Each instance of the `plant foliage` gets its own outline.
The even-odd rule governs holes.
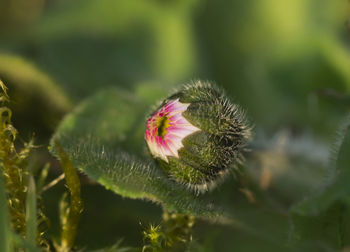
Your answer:
[[[89,176],[111,190],[125,197],[145,199],[162,204],[172,211],[202,216],[217,218],[222,215],[222,211],[216,208],[208,201],[203,200],[197,197],[184,186],[178,184],[166,177],[156,165],[146,159],[147,154],[143,142],[144,126],[144,120],[148,104],[140,98],[120,89],[112,89],[107,91],[101,92],[81,104],[73,113],[66,117],[54,135],[52,142],[59,141],[63,148],[71,159],[73,164]],[[58,153],[55,147],[53,152]]]

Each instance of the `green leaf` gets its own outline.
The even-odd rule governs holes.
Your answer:
[[[40,193],[44,187],[44,185],[46,181],[47,177],[49,173],[50,165],[50,163],[46,163],[45,165],[40,172],[40,173],[37,180],[37,191]]]
[[[296,247],[306,249],[310,246],[316,246],[322,249],[341,249],[350,244],[350,165],[350,131],[349,121],[341,132],[341,136],[336,153],[335,161],[327,179],[327,182],[324,187],[319,189],[317,193],[312,197],[294,206],[291,210],[292,225],[291,236],[291,244]]]
[[[13,251],[13,245],[19,248],[24,248],[26,251],[30,251],[34,252],[39,251],[36,246],[36,232],[32,232],[34,227],[37,228],[36,223],[36,206],[35,202],[36,200],[35,189],[35,185],[32,176],[30,180],[28,189],[27,208],[27,225],[27,240],[23,239],[20,235],[14,233],[10,228],[8,206],[9,205],[3,203],[8,201],[7,200],[3,176],[1,174],[0,179],[0,201],[4,204],[0,204],[0,251],[7,252]]]
[[[148,96],[143,92],[138,96],[119,89],[111,89],[99,93],[82,104],[62,122],[53,138],[52,143],[58,140],[75,165],[89,176],[107,188],[123,196],[138,199],[147,199],[164,205],[171,210],[198,216],[215,217],[222,217],[222,212],[215,208],[210,202],[202,200],[184,187],[168,179],[155,164],[146,159],[147,155],[144,142],[145,118],[149,105],[146,101]]]
[[[28,243],[32,245],[32,247],[36,247],[37,231],[37,213],[36,194],[35,183],[33,178],[31,175],[29,178],[27,195],[26,202],[26,239]]]
[[[9,219],[9,214],[7,200],[5,187],[3,175],[1,173],[0,175],[0,202],[2,202],[0,205],[0,251],[8,252],[12,251],[10,241],[10,235],[11,233]]]

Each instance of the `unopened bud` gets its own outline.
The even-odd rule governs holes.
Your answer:
[[[251,135],[251,128],[248,124],[244,114],[239,106],[230,102],[225,96],[222,91],[214,87],[209,83],[202,83],[200,81],[185,86],[179,91],[167,98],[148,120],[145,134],[145,138],[149,149],[152,155],[158,162],[164,171],[172,178],[178,182],[189,186],[190,188],[200,192],[208,190],[214,187],[227,174],[232,170],[235,165],[242,160],[242,153]]]

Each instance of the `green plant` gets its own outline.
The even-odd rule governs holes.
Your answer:
[[[29,158],[34,147],[33,140],[24,144],[20,151],[18,152],[15,145],[16,138],[18,134],[17,130],[13,126],[11,121],[12,111],[4,105],[10,101],[7,92],[6,86],[0,80],[0,155],[1,181],[5,181],[7,204],[3,205],[3,227],[4,251],[11,251],[11,248],[18,250],[25,248],[31,251],[37,251],[37,246],[48,251],[54,249],[50,245],[46,236],[45,228],[47,219],[44,213],[40,194],[36,192],[36,188],[33,171],[28,168]],[[70,208],[65,202],[65,197],[60,204],[64,204],[61,214],[62,224],[62,235],[60,244],[56,247],[61,251],[68,251],[73,247],[77,225],[79,221],[79,217],[82,210],[80,195],[80,183],[75,170],[70,161],[62,150],[60,154],[62,162],[62,168],[66,177],[67,182],[67,186],[70,191],[71,197]],[[43,184],[47,173],[47,168],[43,168],[38,185]],[[9,207],[10,221],[8,222],[6,212]],[[5,237],[13,237],[11,240]],[[10,228],[7,224],[12,224]]]
[[[267,0],[263,1],[221,0],[129,0],[22,1],[14,0],[0,1],[0,77],[8,89],[1,82],[0,109],[0,210],[0,251],[10,252],[15,251],[183,251],[199,252],[228,251],[348,251],[350,246],[349,177],[348,167],[349,137],[350,72],[349,25],[349,5],[346,1],[306,0]],[[216,80],[217,88],[202,85],[185,91],[178,85],[194,78]],[[177,109],[162,114],[169,106],[178,105]],[[186,128],[176,129],[179,117]],[[248,122],[255,124],[254,136],[250,137],[251,126]],[[168,142],[169,134],[178,134]]]

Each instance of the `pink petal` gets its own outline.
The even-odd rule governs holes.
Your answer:
[[[168,162],[167,156],[171,156],[178,157],[178,150],[183,147],[182,140],[187,136],[201,129],[194,126],[183,117],[182,113],[187,110],[187,109],[190,104],[184,104],[179,102],[179,98],[175,100],[171,101],[165,105],[160,109],[154,113],[152,117],[147,120],[147,128],[145,132],[145,138],[149,148],[153,156],[158,157]],[[162,116],[167,116],[169,120],[169,124],[170,126],[166,128],[166,132],[164,136],[157,136],[158,130],[157,126],[159,118],[164,117]]]

